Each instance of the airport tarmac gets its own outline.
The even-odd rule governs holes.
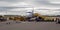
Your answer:
[[[11,21],[11,24],[5,24],[8,22],[1,22],[0,25],[0,30],[60,30],[60,24],[56,24],[56,22],[24,22],[16,23],[15,21]]]

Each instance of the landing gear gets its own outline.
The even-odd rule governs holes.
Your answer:
[[[43,21],[43,18],[41,17],[37,17],[36,20],[37,22],[42,21]]]
[[[17,21],[16,21],[16,23],[22,23]]]
[[[10,24],[10,22],[9,22],[5,24]]]

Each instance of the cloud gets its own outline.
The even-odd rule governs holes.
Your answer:
[[[46,14],[46,12],[48,12],[47,14],[51,15],[50,14],[56,15],[55,14],[59,14],[60,13],[60,11],[58,10],[57,9],[60,9],[60,4],[59,3],[57,4],[57,3],[52,3],[53,1],[52,0],[0,0],[0,13],[2,9],[2,11],[10,11],[11,9],[13,11],[15,10],[19,11],[20,8],[32,7],[33,8],[33,7],[35,8],[38,9],[38,8],[41,9],[42,11],[40,11],[41,14]],[[55,10],[54,11],[51,11],[49,12],[49,11],[42,10],[42,9],[50,9],[50,10],[56,9],[57,10],[57,12],[54,12]],[[60,0],[57,0],[57,2],[60,1]],[[54,2],[56,2],[55,0]],[[39,7],[37,8],[37,7]],[[41,8],[43,8],[41,9]],[[8,14],[10,13],[10,12]],[[59,11],[59,12],[58,11]]]
[[[19,4],[17,3],[19,3],[23,2],[35,7],[47,7],[48,9],[48,7],[52,8],[50,7],[56,8],[60,8],[60,4],[50,3],[55,1],[50,0],[0,0],[0,6],[12,6],[17,4],[17,7]],[[58,2],[59,0],[56,1]]]
[[[17,2],[21,2],[25,0],[0,0],[0,1],[9,2],[13,3]]]

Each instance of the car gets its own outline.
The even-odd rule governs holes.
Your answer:
[[[8,19],[2,18],[0,18],[0,21],[6,21]]]
[[[60,20],[57,20],[57,23],[60,24]]]

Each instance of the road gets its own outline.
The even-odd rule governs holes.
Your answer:
[[[25,22],[17,23],[13,22],[10,24],[6,24],[6,22],[2,23],[0,23],[0,30],[60,30],[60,24],[56,24],[56,22]]]

